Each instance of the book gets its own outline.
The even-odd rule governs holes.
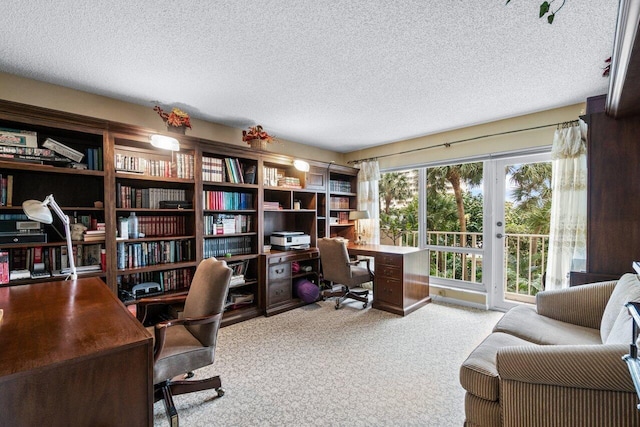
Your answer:
[[[37,147],[37,132],[16,129],[0,127],[0,144],[6,146],[31,147]]]
[[[10,279],[9,253],[8,251],[0,251],[0,284],[5,284],[9,283]]]
[[[50,149],[59,154],[79,163],[84,157],[84,154],[73,149],[51,138],[47,138],[43,144],[43,146]]]

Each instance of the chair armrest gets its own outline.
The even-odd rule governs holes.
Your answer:
[[[137,309],[136,310],[136,316],[138,320],[142,323],[146,320],[148,307],[158,305],[166,305],[180,303],[184,303],[186,299],[187,295],[183,294],[184,295],[174,295],[166,296],[150,297],[142,298],[136,302]]]
[[[193,317],[177,319],[172,319],[160,322],[154,325],[154,333],[155,337],[154,346],[154,364],[163,350],[166,335],[166,331],[168,328],[180,325],[186,326],[195,325],[202,325],[222,320],[223,313],[218,313],[210,316]]]
[[[605,307],[617,282],[618,281],[607,281],[578,286],[557,290],[552,290],[540,292],[536,295],[536,306],[538,314],[561,321],[600,330],[600,326]]]
[[[347,263],[351,266],[359,266],[357,265],[365,261],[366,267],[370,276],[371,280],[373,280],[374,276],[374,274],[371,269],[370,266],[371,257],[364,257],[363,258],[353,259]]]
[[[556,345],[534,346],[515,346],[499,349],[497,355],[497,371],[501,380],[554,386],[597,390],[631,392],[635,393],[635,389],[626,365],[622,358],[628,351],[628,346],[623,344],[609,345],[601,345]]]

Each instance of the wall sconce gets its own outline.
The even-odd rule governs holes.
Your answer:
[[[163,149],[174,151],[180,151],[179,141],[175,138],[168,136],[161,135],[157,134],[152,134],[154,135],[150,135],[150,142],[152,146]]]
[[[349,212],[349,221],[356,221],[356,235],[357,239],[355,244],[365,244],[366,242],[362,240],[362,231],[360,225],[360,220],[365,219],[370,219],[369,212],[366,210],[361,210],[359,211],[353,211]]]
[[[303,172],[307,172],[310,170],[310,166],[308,162],[304,161],[305,160],[296,159],[293,163],[294,167],[298,170]]]
[[[64,224],[67,247],[68,260],[70,273],[68,278],[72,280],[78,279],[74,260],[70,229],[70,221],[68,216],[64,214],[64,213],[56,202],[52,194],[43,201],[29,200],[23,202],[22,207],[25,214],[30,220],[40,222],[46,224],[52,224],[53,218],[50,209],[54,211]]]

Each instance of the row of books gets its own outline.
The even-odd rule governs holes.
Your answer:
[[[192,280],[193,274],[191,269],[185,268],[187,269],[177,269],[162,271],[139,273],[118,276],[118,288],[130,291],[136,284],[148,282],[155,282],[161,285],[163,291],[170,291],[184,289],[188,288]]]
[[[56,247],[43,247],[39,246],[27,248],[13,248],[9,250],[9,264],[12,270],[34,270],[34,263],[44,263],[45,270],[51,272],[57,270],[61,270],[69,267],[67,245]],[[74,259],[76,267],[97,265],[101,265],[101,244],[95,244],[91,245],[73,245]]]
[[[204,235],[219,235],[241,233],[245,233],[251,231],[253,228],[253,216],[241,214],[215,214],[211,215],[204,215]]]
[[[202,172],[202,177],[204,181],[215,182],[224,182],[239,183],[254,184],[256,176],[256,164],[244,164],[237,158],[221,158],[203,157]]]
[[[57,155],[53,150],[45,148],[29,147],[21,147],[0,145],[0,156],[4,159],[13,159],[40,163],[45,162],[54,162],[69,163],[72,161],[65,157]]]
[[[173,177],[185,179],[194,179],[194,156],[190,154],[178,153],[173,154],[173,160],[153,160],[142,157],[115,153],[115,167],[116,171],[128,172],[160,177]]]
[[[254,209],[253,193],[217,191],[203,190],[203,202],[205,210],[247,210]]]
[[[0,206],[4,206],[11,207],[13,206],[13,191],[14,179],[13,175],[6,175],[0,174]]]
[[[348,197],[330,197],[330,209],[350,209],[350,200],[352,200]]]
[[[87,169],[92,170],[103,170],[103,155],[102,148],[101,147],[97,148],[87,148],[86,159]]]
[[[186,189],[158,188],[137,188],[116,183],[116,208],[141,208],[160,209],[160,202],[171,200],[186,200]]]
[[[351,182],[347,181],[335,180],[330,180],[329,185],[329,187],[330,191],[335,192],[345,192],[349,193],[353,192],[352,185],[351,187]]]
[[[165,216],[153,215],[148,216],[138,216],[138,227],[139,233],[143,233],[147,237],[158,237],[181,236],[186,235],[186,220],[184,216],[174,215]]]
[[[274,186],[274,187],[278,185],[278,180],[285,176],[284,170],[273,167],[263,166],[263,177],[264,185],[269,186]]]
[[[166,263],[172,263],[193,260],[195,255],[193,248],[193,244],[191,240],[173,240],[169,241],[144,242],[134,243],[117,242],[117,269],[135,268]]]
[[[349,212],[338,212],[336,218],[337,216],[337,223],[340,224],[348,224],[349,222]]]
[[[203,243],[204,249],[203,256],[204,258],[215,257],[223,257],[227,255],[240,255],[254,253],[254,236],[237,236],[233,237],[228,237],[216,239],[206,239]]]

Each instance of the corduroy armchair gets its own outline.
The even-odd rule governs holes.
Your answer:
[[[492,332],[469,356],[460,369],[460,383],[466,391],[465,402],[466,426],[640,426],[640,412],[634,386],[622,356],[628,352],[632,321],[625,305],[627,301],[640,300],[640,282],[635,274],[626,274],[619,281],[597,283],[559,290],[542,292],[537,295],[536,307],[518,306],[506,313]]]
[[[175,395],[215,388],[219,398],[224,394],[219,376],[198,380],[187,380],[193,376],[193,371],[213,363],[214,359],[217,336],[229,287],[232,270],[227,266],[225,261],[218,261],[214,258],[208,258],[199,263],[186,296],[170,298],[143,298],[138,303],[138,319],[144,322],[148,307],[154,305],[184,303],[184,310],[181,318],[161,322],[147,329],[154,337],[154,360],[153,379],[156,403],[163,398],[171,426],[178,426],[178,415],[171,395]]]

